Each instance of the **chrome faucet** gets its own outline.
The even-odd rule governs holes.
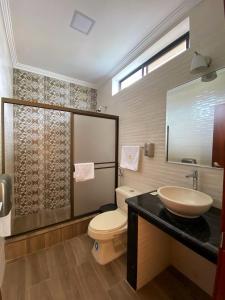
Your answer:
[[[198,176],[199,178],[198,173],[198,171],[196,170],[194,170],[193,173],[185,176],[187,178],[193,178],[193,188],[194,190],[198,190]]]

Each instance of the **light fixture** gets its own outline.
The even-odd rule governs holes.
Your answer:
[[[206,56],[204,56],[197,52],[194,52],[194,56],[193,56],[191,64],[191,68],[190,70],[192,74],[200,73],[206,71],[209,67],[211,63],[211,58]]]
[[[207,74],[205,74],[201,77],[201,81],[204,82],[209,82],[215,80],[217,77],[217,73],[218,72],[214,71]]]
[[[75,10],[70,26],[74,29],[79,31],[83,33],[88,35],[90,32],[95,23],[95,21],[91,18],[80,12],[76,10]]]

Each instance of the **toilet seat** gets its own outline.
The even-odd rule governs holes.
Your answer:
[[[92,219],[89,225],[89,228],[95,231],[106,232],[110,232],[115,231],[123,227],[127,224],[127,215],[118,209],[117,209],[113,211],[109,211],[101,214]]]
[[[113,211],[105,212],[93,218],[89,224],[88,229],[88,235],[94,239],[97,240],[109,240],[127,231],[127,214],[120,210],[121,209],[117,209]]]

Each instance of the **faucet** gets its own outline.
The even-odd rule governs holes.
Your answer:
[[[194,170],[193,173],[185,176],[187,178],[193,178],[193,188],[194,190],[198,190],[198,171],[196,170]]]

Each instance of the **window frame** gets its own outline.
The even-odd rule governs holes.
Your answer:
[[[188,32],[184,34],[168,45],[161,50],[153,56],[146,61],[131,72],[119,81],[119,91],[124,90],[120,87],[122,86],[122,82],[129,78],[131,76],[138,71],[142,69],[142,79],[145,75],[145,68],[149,67],[147,66],[149,65],[161,57],[165,54],[172,50],[182,43],[182,42],[186,41],[186,50],[190,48],[190,33],[188,30]],[[146,75],[149,74],[147,69],[146,71]]]

